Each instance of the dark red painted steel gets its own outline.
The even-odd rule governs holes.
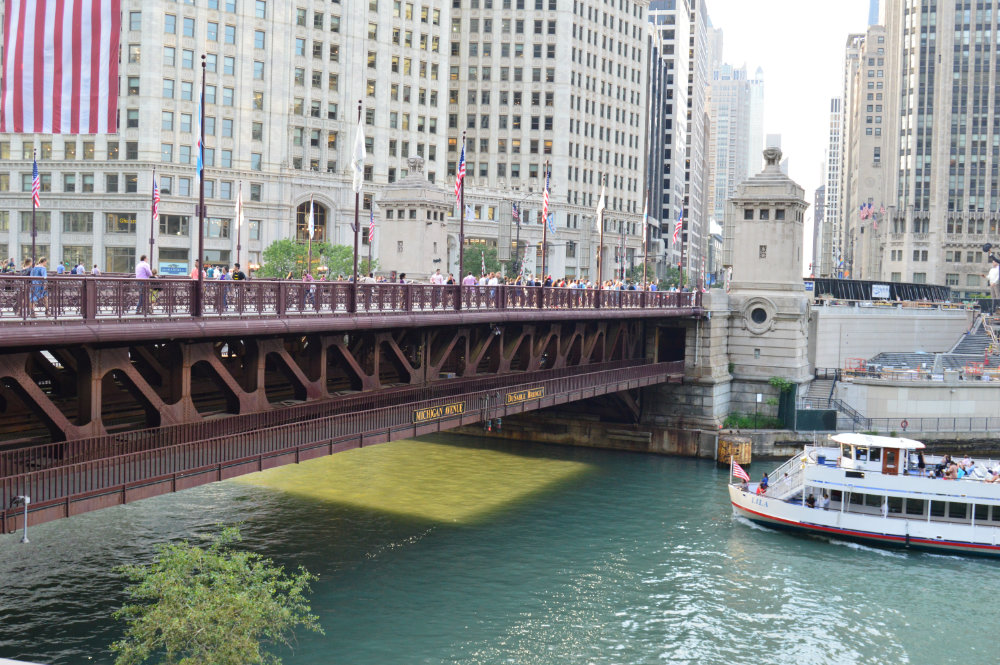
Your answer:
[[[8,325],[32,320],[58,322],[131,322],[168,321],[191,316],[196,282],[183,279],[161,279],[143,280],[101,277],[67,277],[39,278],[5,275],[0,277],[0,323]],[[358,314],[455,313],[455,297],[462,297],[462,310],[487,311],[542,309],[595,309],[599,298],[601,309],[676,309],[701,307],[701,293],[643,292],[512,286],[468,286],[401,284],[358,284]],[[296,316],[352,316],[349,307],[352,284],[340,282],[312,282],[247,280],[243,281],[209,281],[204,284],[204,316],[208,318],[230,318],[251,319]]]
[[[15,448],[0,451],[0,478],[47,468],[166,447],[183,443],[279,426],[291,423],[347,413],[366,411],[433,398],[442,398],[469,393],[500,389],[517,384],[650,365],[650,360],[638,359],[548,370],[435,382],[424,386],[396,388],[329,399],[243,415],[155,428],[150,428],[67,441]]]
[[[128,501],[130,491],[169,481],[169,491],[266,468],[264,460],[294,453],[296,461],[302,452],[326,446],[329,453],[342,449],[417,435],[423,428],[413,423],[414,409],[444,405],[455,400],[455,395],[364,411],[341,414],[217,437],[209,440],[183,443],[44,470],[34,471],[0,479],[0,508],[9,505],[10,498],[17,495],[32,496],[33,521],[45,521],[74,513],[74,503],[85,506],[76,512]],[[664,381],[683,374],[683,360],[581,374],[507,386],[508,391],[523,388],[544,388],[543,399],[507,406],[501,399],[500,390],[492,389],[464,393],[463,400],[474,407],[461,414],[429,423],[430,430],[442,430],[487,418],[491,418]],[[17,528],[17,515],[0,509],[0,533]],[[207,479],[186,480],[206,473],[215,474]],[[150,488],[148,495],[163,493]]]

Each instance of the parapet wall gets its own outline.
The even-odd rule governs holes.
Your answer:
[[[858,306],[814,305],[810,331],[810,350],[814,367],[824,368],[842,368],[848,358],[870,358],[882,352],[909,352],[924,351],[929,353],[948,352],[973,323],[973,311],[959,308],[929,308],[894,306]]]

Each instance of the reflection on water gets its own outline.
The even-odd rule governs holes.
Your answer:
[[[62,664],[112,663],[106,647],[122,630],[107,617],[122,602],[120,581],[110,571],[115,564],[147,560],[155,544],[171,540],[207,538],[222,523],[243,522],[244,545],[289,566],[303,565],[320,575],[312,599],[327,636],[301,635],[295,650],[280,653],[288,665],[520,664],[761,663],[995,663],[988,624],[1000,591],[996,562],[857,548],[750,527],[733,519],[724,488],[725,472],[705,461],[450,437],[377,446],[40,526],[25,546],[14,536],[0,536],[0,656]],[[937,593],[934,586],[947,581],[953,592]]]
[[[370,448],[358,449],[314,460],[298,465],[290,465],[239,478],[236,482],[275,489],[297,496],[329,503],[349,505],[364,510],[435,522],[469,523],[586,471],[586,464],[566,460],[521,455],[506,451],[449,445],[427,441],[400,441]]]

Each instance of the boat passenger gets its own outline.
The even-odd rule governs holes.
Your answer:
[[[766,493],[767,487],[765,484],[761,483],[762,484],[759,484],[757,489],[756,492],[757,495],[763,495]]]
[[[810,508],[815,508],[816,503],[816,499],[813,494],[809,494],[805,501],[805,505]]]
[[[765,490],[768,486],[768,477],[767,473],[764,473],[760,482],[760,487],[763,487]]]
[[[820,508],[824,510],[828,510],[830,503],[830,498],[827,492],[823,491],[820,501]]]
[[[918,475],[922,476],[925,474],[926,466],[926,462],[922,452],[918,450],[917,456],[918,460],[917,465],[918,471]]]
[[[741,489],[743,492],[747,492],[749,488],[748,483],[746,479],[743,479],[741,483]]]

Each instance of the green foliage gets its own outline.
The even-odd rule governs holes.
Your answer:
[[[302,278],[308,262],[309,249],[307,244],[288,239],[274,241],[262,252],[262,265],[256,276],[261,278],[280,279],[286,277],[290,271],[294,279]],[[334,245],[324,242],[313,242],[312,247],[312,261],[311,266],[314,276],[318,276],[318,268],[325,265],[332,280],[341,275],[348,279],[353,273],[353,248],[345,245]],[[372,260],[372,267],[369,267],[367,256],[361,255],[359,259],[359,275],[378,270],[378,260]]]
[[[723,424],[726,429],[784,429],[785,425],[783,421],[776,417],[762,414],[744,414],[735,410],[727,416]]]
[[[767,381],[771,386],[777,388],[781,393],[785,393],[791,391],[795,384],[793,382],[781,377],[773,376]]]
[[[115,569],[131,585],[127,588],[128,602],[113,615],[128,624],[124,638],[111,646],[116,655],[116,665],[138,665],[159,656],[161,665],[280,665],[280,658],[263,650],[265,644],[289,645],[297,625],[321,633],[322,629],[306,598],[310,583],[318,578],[303,569],[292,575],[259,554],[230,550],[231,544],[240,540],[238,527],[224,528],[206,549],[182,543],[161,545],[152,563],[147,566],[129,565]]]
[[[894,430],[892,430],[889,434],[890,437],[895,438],[898,436],[898,432]]]
[[[497,248],[483,245],[466,245],[463,258],[463,268],[461,278],[470,273],[478,278],[482,272],[482,266],[483,260],[485,260],[486,272],[490,273],[494,272],[499,273],[501,270],[501,263],[497,258]],[[506,274],[511,275],[509,268]]]
[[[779,405],[779,400],[774,397],[770,397],[765,400],[766,405],[774,407]]]
[[[880,431],[876,430],[866,430],[868,431],[864,431],[861,433],[873,436],[878,436]]]

